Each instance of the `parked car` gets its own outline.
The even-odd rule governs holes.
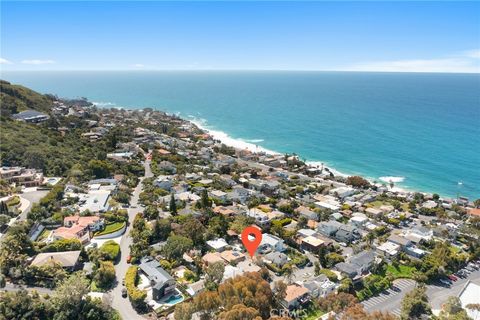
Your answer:
[[[128,263],[131,263],[131,259],[132,259],[131,255],[128,255],[126,259],[127,264]]]
[[[122,297],[125,298],[127,297],[127,289],[126,288],[122,288]]]
[[[122,285],[125,286],[125,278],[123,278],[122,281]]]
[[[440,279],[439,282],[448,287],[450,287],[451,283],[451,282],[445,279]]]
[[[448,275],[448,278],[453,281],[457,281],[458,279],[456,276],[452,275]]]

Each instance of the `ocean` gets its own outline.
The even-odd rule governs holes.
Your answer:
[[[464,195],[473,199],[480,198],[480,74],[380,73],[324,72],[210,71],[140,71],[36,72],[2,72],[3,79],[26,86],[43,93],[54,93],[62,97],[85,97],[103,107],[153,108],[176,114],[195,122],[230,144],[284,153],[295,153],[309,162],[322,162],[345,174],[358,174],[380,182],[394,181],[397,187],[435,193],[449,197]]]

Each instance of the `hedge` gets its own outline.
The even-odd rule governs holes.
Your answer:
[[[125,227],[126,222],[115,222],[117,223],[107,224],[104,230],[95,233],[94,236],[99,236],[109,234],[120,230]]]
[[[147,294],[145,290],[141,290],[137,288],[138,276],[138,266],[130,266],[126,273],[125,280],[125,284],[128,294],[130,300],[134,308],[140,309],[145,308],[145,301]]]

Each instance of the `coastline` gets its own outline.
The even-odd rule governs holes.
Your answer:
[[[241,138],[234,138],[224,131],[218,130],[209,125],[207,120],[202,118],[197,117],[190,114],[182,114],[182,112],[167,111],[167,107],[140,107],[130,106],[124,107],[112,102],[92,102],[92,104],[99,108],[106,108],[129,109],[136,110],[148,108],[164,112],[170,115],[175,115],[183,120],[191,123],[212,136],[215,139],[220,141],[230,147],[240,150],[248,149],[249,151],[275,155],[283,154],[277,151],[271,150],[254,143],[254,141],[259,143],[264,141],[263,139],[253,140],[245,140]],[[322,165],[329,170],[336,176],[340,176],[345,178],[349,176],[361,176],[378,187],[385,185],[390,192],[413,193],[417,192],[427,195],[437,193],[443,198],[448,199],[455,198],[451,196],[444,196],[442,192],[423,191],[415,187],[406,187],[400,184],[407,178],[398,176],[389,176],[373,177],[358,173],[349,173],[340,171],[329,164],[320,160],[312,160],[305,163],[312,167],[318,167]],[[390,180],[395,184],[393,188],[390,188]]]
[[[230,136],[225,132],[213,129],[208,126],[205,119],[199,119],[189,114],[188,119],[183,119],[188,121],[209,134],[215,139],[220,141],[230,147],[240,150],[249,150],[253,152],[261,152],[273,155],[279,155],[280,153],[260,146],[254,143],[246,141],[242,139],[237,139]],[[399,187],[395,185],[393,188],[390,188],[389,183],[392,182],[396,184],[404,181],[405,177],[384,176],[377,179],[360,175],[371,183],[377,186],[386,185],[390,192],[401,192],[406,193],[413,192],[417,192],[425,194],[430,194],[432,193],[421,191],[408,189],[404,187]],[[349,174],[341,172],[322,161],[314,160],[316,161],[305,161],[306,164],[311,167],[318,167],[322,166],[327,169],[335,175],[345,178],[357,174]],[[264,141],[260,139],[259,142]],[[380,183],[376,180],[382,181]]]

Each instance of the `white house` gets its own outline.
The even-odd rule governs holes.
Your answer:
[[[259,249],[261,252],[274,251],[281,252],[285,251],[284,240],[276,236],[266,233],[267,234],[263,234],[261,243],[260,244]]]

